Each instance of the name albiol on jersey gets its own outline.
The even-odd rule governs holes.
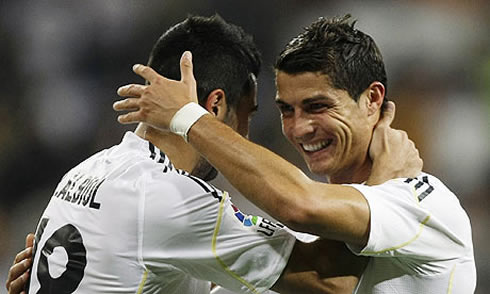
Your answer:
[[[80,173],[78,173],[73,176],[68,178],[68,180],[62,180],[60,184],[53,195],[53,197],[56,197],[62,200],[83,206],[87,206],[93,209],[100,209],[101,204],[97,202],[95,198],[98,190],[101,185],[106,179],[103,177],[88,176]]]

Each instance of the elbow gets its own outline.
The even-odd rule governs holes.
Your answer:
[[[283,214],[281,218],[282,222],[291,229],[296,231],[303,232],[312,232],[312,228],[315,217],[315,213],[314,209],[309,201],[305,198],[301,198],[293,203],[286,204],[287,208],[283,210]]]
[[[314,192],[306,193],[294,201],[286,204],[288,209],[284,209],[281,221],[288,227],[293,230],[299,232],[303,232],[313,234],[319,236],[324,236],[331,235],[332,231],[332,225],[334,222],[330,216],[337,214],[333,210],[335,206],[325,205],[321,200]]]
[[[306,178],[301,181],[294,182],[294,184],[281,186],[281,189],[274,191],[276,201],[270,208],[269,213],[291,229],[300,232],[305,232],[319,235],[318,233],[319,225],[322,219],[322,215],[328,207],[323,204],[323,198],[319,196],[319,188],[310,179]]]

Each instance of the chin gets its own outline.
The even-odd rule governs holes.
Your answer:
[[[322,160],[314,160],[308,161],[306,157],[305,159],[309,170],[313,173],[317,175],[324,176],[326,176],[330,174],[335,170],[334,165],[334,161],[330,158],[325,158]]]
[[[332,169],[330,167],[321,165],[315,164],[312,165],[308,164],[308,167],[311,172],[317,175],[322,176],[328,176],[332,171]]]

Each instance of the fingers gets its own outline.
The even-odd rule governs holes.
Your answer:
[[[128,98],[123,100],[117,101],[113,104],[113,109],[117,111],[125,111],[138,110],[139,108],[139,103],[138,98]]]
[[[387,112],[388,114],[393,116],[394,117],[396,110],[396,106],[394,102],[392,101],[388,101],[385,109],[384,112]]]
[[[193,86],[195,83],[195,79],[193,75],[193,70],[192,55],[190,51],[185,51],[182,56],[180,62],[181,77],[181,81],[188,85],[189,85]]]
[[[140,97],[143,93],[146,88],[146,86],[137,84],[130,84],[128,85],[122,86],[118,88],[117,93],[119,96],[124,97]]]
[[[29,276],[29,271],[25,271],[21,276],[14,280],[9,284],[7,289],[9,294],[12,293],[12,294],[16,293],[20,293],[21,294],[26,292],[24,291],[23,291],[27,283]]]
[[[395,103],[391,101],[388,101],[388,102],[385,109],[383,111],[381,115],[381,117],[378,123],[378,126],[383,126],[387,127],[390,126],[394,119],[396,110]]]
[[[10,268],[6,285],[7,290],[9,290],[9,293],[20,293],[24,288],[28,280],[29,274],[29,269],[32,263],[32,259],[26,259],[21,262],[16,263]]]
[[[29,248],[26,248],[22,251],[17,254],[14,260],[14,264],[21,262],[21,261],[32,257],[32,252],[33,248],[31,247],[27,247]]]
[[[29,233],[26,237],[25,244],[26,248],[31,247],[33,247],[34,239],[35,239],[35,235],[33,233]]]
[[[118,116],[118,122],[122,124],[126,124],[137,123],[142,122],[142,116],[140,111],[136,112],[132,112],[122,115]]]
[[[7,290],[9,290],[9,293],[19,293],[23,292],[24,287],[28,280],[29,274],[29,270],[32,263],[33,242],[35,237],[33,233],[29,233],[26,237],[25,244],[26,248],[22,251],[17,254],[15,258],[12,266],[9,271],[7,280],[6,285]]]
[[[113,105],[113,109],[117,111],[132,111],[126,114],[119,115],[117,119],[119,123],[124,124],[128,124],[137,123],[141,122],[142,117],[139,103],[141,101],[137,98],[128,98],[123,100],[117,101]]]
[[[162,78],[164,78],[160,75],[150,67],[143,65],[139,64],[135,64],[133,67],[133,71],[140,76],[151,83],[155,83],[158,79]]]
[[[140,104],[139,98],[128,98],[123,100],[117,101],[113,104],[113,109],[117,111],[134,111],[132,112],[118,116],[118,122],[122,124],[128,124],[140,122],[136,119],[140,116],[138,111],[140,110],[139,102]],[[129,85],[118,88],[118,95],[123,96],[140,96],[143,92],[146,86],[132,84],[134,85]]]

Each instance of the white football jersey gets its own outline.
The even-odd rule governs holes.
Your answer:
[[[295,236],[296,240],[297,240],[304,243],[310,243],[315,241],[320,238],[318,236],[306,233],[298,232],[292,230],[286,227],[285,228],[286,230],[294,236]],[[216,286],[211,292],[211,294],[239,294],[236,292],[234,292],[223,288],[219,286]],[[263,293],[265,294],[280,294],[272,290],[267,291]]]
[[[416,178],[392,180],[378,186],[350,185],[360,191],[369,203],[371,218],[369,241],[365,248],[349,247],[356,254],[372,257],[357,286],[355,293],[391,293],[404,294],[421,293],[425,294],[440,293],[466,294],[474,292],[476,285],[476,271],[474,259],[470,220],[454,194],[436,177],[424,173]]]
[[[237,293],[260,293],[270,288],[279,277],[286,264],[296,239],[280,225],[259,217],[245,215],[233,206],[227,193],[221,191],[204,181],[174,168],[169,159],[152,144],[128,131],[120,144],[97,153],[68,172],[58,185],[38,225],[29,293],[156,293],[177,294],[210,292],[210,280]]]

